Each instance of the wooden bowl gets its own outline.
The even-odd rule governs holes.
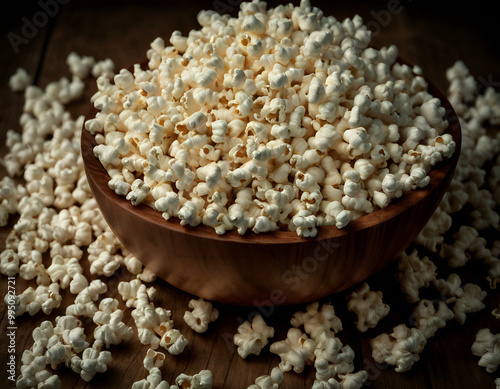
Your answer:
[[[456,144],[456,150],[452,157],[444,160],[434,167],[429,174],[430,182],[427,187],[409,192],[383,209],[359,218],[340,230],[335,227],[320,227],[316,238],[300,238],[292,231],[279,231],[263,234],[248,233],[242,237],[234,230],[219,237],[212,228],[202,225],[191,228],[181,227],[178,219],[164,220],[159,212],[145,205],[133,206],[128,200],[115,194],[108,186],[109,176],[93,153],[93,148],[96,144],[93,136],[84,128],[81,139],[82,154],[86,173],[92,192],[109,226],[126,248],[162,279],[184,291],[209,300],[239,305],[268,306],[309,302],[339,292],[364,280],[392,261],[413,241],[432,215],[448,187],[458,161],[461,144],[460,126],[456,114],[447,99],[431,84],[429,92],[441,100],[449,125],[447,132],[452,135]],[[96,110],[92,110],[86,119],[95,117]]]

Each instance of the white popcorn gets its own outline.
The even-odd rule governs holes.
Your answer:
[[[98,61],[92,66],[91,73],[93,77],[98,78],[102,76],[104,77],[111,78],[114,76],[114,71],[115,65],[112,59],[108,58],[104,60]]]
[[[266,324],[262,316],[258,314],[253,317],[251,325],[247,320],[238,327],[238,334],[234,334],[234,342],[238,347],[237,351],[240,357],[244,359],[251,354],[256,355],[260,355],[261,350],[268,344],[268,338],[272,338],[274,335],[274,329]]]
[[[57,255],[52,258],[52,263],[47,270],[47,273],[50,277],[52,282],[58,282],[60,287],[65,290],[69,285],[74,276],[83,272],[83,269],[80,264],[78,258],[70,258],[68,259],[64,258],[60,255]]]
[[[363,370],[354,373],[350,373],[343,375],[338,376],[342,379],[341,383],[341,387],[347,389],[361,389],[365,384],[368,379],[368,373]]]
[[[95,348],[89,347],[84,350],[81,358],[78,356],[74,356],[71,360],[71,369],[76,373],[80,375],[82,379],[88,382],[98,373],[102,373],[107,371],[107,365],[111,362],[112,358],[110,351],[101,351]]]
[[[147,352],[143,362],[145,368],[149,371],[150,371],[154,368],[159,368],[164,365],[163,364],[165,359],[165,354],[149,349]]]
[[[20,266],[19,258],[17,254],[14,250],[8,249],[0,252],[0,272],[5,275],[10,276],[14,276],[19,273],[19,264]]]
[[[219,315],[219,311],[213,307],[211,303],[202,299],[195,300],[191,299],[188,304],[189,308],[194,309],[191,311],[186,311],[183,317],[185,322],[196,332],[201,333],[207,331],[209,323],[217,320]]]
[[[187,387],[194,389],[211,389],[213,382],[213,376],[211,370],[201,370],[200,372],[192,376],[182,373],[176,377],[175,381],[175,385],[170,386],[170,389],[178,389],[182,388]]]
[[[58,376],[51,373],[47,370],[45,370],[46,365],[45,356],[34,356],[30,362],[31,363],[24,364],[21,368],[21,373],[17,380],[16,385],[17,388],[29,388],[33,387],[44,388],[60,388],[60,380]]]
[[[30,76],[24,68],[17,68],[15,73],[9,78],[9,86],[12,91],[16,92],[20,92],[25,90],[32,82],[32,80]]]
[[[161,337],[159,345],[164,348],[172,355],[179,355],[184,350],[188,343],[187,339],[181,334],[179,330],[171,328],[166,330],[166,332],[162,333],[162,330],[158,331],[157,329],[156,331]],[[160,325],[160,329],[164,327]],[[168,326],[165,327],[168,328]]]
[[[353,362],[355,357],[354,352],[350,346],[346,345],[344,346],[338,338],[334,337],[332,333],[326,332],[321,335],[314,350],[315,360],[314,364],[316,371],[316,382],[329,382],[330,379],[350,373],[354,370],[354,366]]]
[[[371,340],[372,354],[373,358],[378,362],[396,366],[395,370],[398,372],[403,372],[408,370],[420,359],[419,355],[427,342],[425,335],[419,330],[415,328],[408,328],[403,324],[395,327],[390,335],[384,333]]]
[[[118,291],[126,303],[127,307],[133,307],[137,308],[146,303],[147,304],[152,300],[153,300],[156,294],[156,290],[154,287],[146,288],[139,279],[135,279],[129,282],[121,281],[118,286]]]
[[[414,249],[409,256],[404,251],[399,260],[397,277],[408,302],[417,302],[419,299],[419,289],[425,286],[429,286],[432,281],[436,278],[436,265],[426,257],[419,259],[417,249]]]
[[[468,259],[465,251],[471,246],[478,236],[477,230],[472,227],[468,226],[460,226],[459,230],[453,235],[454,240],[452,245],[443,245],[439,255],[443,258],[448,258],[448,262],[449,266],[453,267],[457,267],[464,266]]]
[[[413,315],[416,321],[415,325],[427,339],[433,336],[439,328],[443,328],[446,324],[446,322],[454,318],[454,314],[447,306],[445,302],[439,301],[437,311],[432,302],[428,300],[424,299],[419,301],[419,303],[413,311]]]
[[[84,329],[82,326],[82,322],[73,316],[65,315],[67,316],[58,316],[56,319],[56,325],[54,328],[54,335],[57,335],[61,341],[65,344],[69,345],[75,353],[80,353],[90,345],[86,340]]]
[[[79,56],[76,52],[71,52],[66,59],[66,62],[68,65],[72,74],[79,77],[81,79],[87,78],[92,69],[96,63],[94,58],[89,56]]]
[[[162,380],[162,376],[161,372],[159,368],[162,367],[166,356],[162,353],[149,349],[144,359],[144,367],[149,371],[148,378],[136,382],[131,386],[136,389],[167,389],[171,387],[166,380]]]
[[[486,292],[481,290],[479,286],[475,284],[468,283],[464,285],[463,289],[463,293],[455,302],[453,307],[453,311],[455,315],[455,319],[461,324],[465,323],[467,313],[477,312],[485,308],[483,301],[486,296]]]
[[[11,298],[14,298],[15,313],[17,317],[27,312],[32,316],[33,316],[41,310],[48,315],[52,312],[52,310],[59,307],[62,301],[62,297],[59,293],[59,283],[53,283],[48,286],[43,285],[39,285],[36,289],[29,287],[19,295],[13,297],[9,295],[5,295],[5,303]]]
[[[451,273],[447,279],[436,279],[432,281],[433,286],[439,291],[441,295],[448,298],[447,302],[454,301],[459,297],[463,295],[463,290],[461,287],[462,282],[460,277],[455,273]]]
[[[454,140],[444,132],[448,124],[442,117],[445,113],[440,101],[429,94],[421,72],[397,63],[397,48],[370,49],[370,55],[364,53],[371,39],[359,15],[343,22],[324,16],[320,10],[307,4],[268,9],[260,3],[248,11],[244,3],[237,18],[221,16],[214,12],[201,12],[198,18],[203,28],[184,37],[177,30],[171,35],[169,47],[162,38],[155,39],[147,53],[149,70],[143,70],[136,64],[133,72],[122,69],[114,77],[114,85],[103,75],[97,81],[99,92],[91,99],[99,112],[84,125],[98,140],[95,153],[112,177],[109,185],[118,194],[137,204],[143,202],[162,213],[165,220],[176,216],[184,226],[209,225],[219,234],[235,229],[242,235],[249,229],[258,234],[285,228],[305,237],[316,237],[318,226],[344,227],[351,219],[387,206],[392,200],[429,183],[428,171],[436,163],[454,152]],[[261,182],[292,186],[295,192],[284,207],[286,215],[266,214],[275,209],[259,203],[244,209],[235,206],[238,192],[243,188],[259,186]],[[355,166],[359,179],[339,177],[328,167],[333,159]],[[208,198],[216,191],[224,194],[228,202],[221,207],[212,205]],[[123,168],[137,174],[136,188],[128,187],[133,183],[119,176]],[[395,164],[403,163],[397,175],[382,173],[391,158]],[[336,201],[346,209],[330,209],[323,215],[328,202]],[[163,192],[151,201],[151,190],[164,183]],[[157,161],[151,161],[149,151],[153,145],[159,146]],[[255,191],[251,199],[263,201],[263,191]],[[111,114],[120,119],[107,119]]]
[[[107,291],[107,285],[100,280],[99,279],[93,280],[89,283],[86,279],[81,277],[79,275],[73,279],[70,289],[71,293],[76,292],[79,294],[75,297],[74,303],[69,305],[66,309],[66,315],[77,316],[82,316],[92,318],[98,309],[95,303],[99,296]],[[71,290],[72,285],[74,290]]]
[[[99,310],[93,315],[93,321],[98,325],[94,331],[94,338],[95,340],[94,345],[98,347],[105,345],[107,349],[112,344],[118,344],[125,340],[129,339],[133,334],[132,328],[125,325],[122,320],[123,316],[123,312],[118,309],[118,300],[110,298],[104,298],[99,305]]]
[[[497,333],[496,335],[492,334],[488,328],[483,328],[478,331],[474,342],[471,348],[473,355],[481,357],[478,363],[478,365],[485,368],[488,373],[492,373],[496,371],[500,362],[499,349],[499,345],[500,337]]]
[[[271,371],[269,375],[264,375],[256,378],[255,383],[249,386],[247,389],[279,389],[279,385],[283,382],[284,376],[283,371],[278,367],[274,367]]]
[[[382,292],[379,291],[375,292],[371,291],[369,285],[365,282],[359,289],[353,292],[348,297],[348,302],[347,306],[349,311],[354,312],[357,316],[356,327],[359,331],[364,332],[369,328],[373,328],[377,325],[379,321],[389,313],[390,307],[382,302]]]
[[[334,308],[330,303],[324,303],[319,310],[319,302],[315,302],[308,305],[305,312],[296,312],[293,316],[290,322],[291,322],[292,326],[297,328],[303,326],[306,333],[310,335],[313,340],[317,340],[322,333],[332,330],[336,333],[342,330],[342,324],[339,318],[336,316]]]
[[[132,384],[132,389],[168,389],[171,387],[168,382],[162,379],[162,373],[158,367],[154,367],[149,369],[149,373],[146,379],[144,379],[137,381]]]
[[[305,334],[298,328],[289,328],[287,335],[287,339],[273,343],[270,347],[270,351],[280,357],[281,361],[278,367],[284,372],[289,371],[293,368],[295,372],[300,373],[303,371],[306,361],[311,360],[316,343]]]

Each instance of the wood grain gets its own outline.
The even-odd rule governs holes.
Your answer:
[[[141,60],[150,41],[157,36],[168,37],[172,30],[178,29],[185,33],[196,27],[195,16],[200,7],[213,7],[216,2],[170,2],[167,9],[164,1],[156,2],[73,0],[62,8],[51,30],[42,29],[37,37],[16,56],[11,52],[8,45],[1,46],[0,74],[3,86],[18,65],[34,72],[40,67],[39,84],[43,85],[69,73],[64,63],[69,50],[74,49],[81,54],[94,55],[99,59],[111,56],[119,69]],[[471,355],[470,348],[478,328],[489,327],[495,333],[500,332],[499,324],[489,312],[500,304],[498,292],[489,290],[483,275],[485,269],[472,263],[458,270],[464,282],[476,282],[489,293],[484,311],[469,316],[463,326],[451,323],[431,340],[412,371],[404,374],[395,373],[391,367],[379,366],[372,359],[368,341],[379,333],[388,332],[399,323],[411,324],[411,305],[407,304],[394,277],[396,264],[392,263],[369,279],[372,289],[384,291],[384,299],[391,307],[391,315],[383,319],[377,328],[362,335],[352,326],[353,316],[346,308],[345,297],[356,285],[338,294],[324,298],[320,302],[331,301],[344,324],[344,330],[338,336],[356,351],[356,368],[366,368],[370,374],[369,387],[377,389],[410,388],[493,388],[498,373],[490,374],[477,365],[478,358]],[[476,1],[472,10],[469,2],[457,2],[452,10],[436,2],[420,1],[406,4],[374,38],[374,43],[379,46],[395,43],[402,57],[413,63],[420,64],[428,78],[444,91],[448,85],[443,72],[457,59],[463,59],[478,81],[483,80],[493,86],[500,80],[498,43],[490,33],[489,23],[495,15]],[[240,307],[216,303],[221,313],[217,323],[212,324],[206,334],[195,334],[183,323],[182,316],[191,296],[158,279],[153,284],[158,290],[157,304],[172,310],[175,324],[190,341],[184,353],[177,357],[168,356],[167,363],[162,369],[163,377],[171,382],[181,371],[191,374],[208,367],[214,374],[214,388],[245,388],[259,375],[267,374],[280,360],[265,348],[260,357],[241,360],[230,340],[240,322],[260,312],[276,330],[275,340],[283,339],[289,326],[289,320],[294,311],[306,309],[304,304],[281,307]],[[133,382],[147,376],[141,364],[147,348],[135,340],[112,348],[113,361],[107,374],[98,374],[89,384],[67,369],[61,369],[62,388],[129,388]],[[342,18],[358,13],[367,21],[375,20],[374,15],[387,9],[388,1],[365,2],[339,1],[334,3],[325,0],[312,2],[327,13]],[[7,128],[19,129],[17,119],[22,107],[22,96],[13,94],[4,87],[0,95],[0,139],[4,139]],[[41,313],[32,318],[25,316],[17,319],[17,367],[19,371],[22,350],[32,345],[31,332],[41,321],[54,318],[65,311],[62,307],[48,317]],[[309,367],[303,374],[287,374],[281,387],[285,389],[311,388],[315,370]],[[13,387],[5,378],[7,339],[2,335],[0,339],[0,378],[7,389]],[[107,296],[120,298],[116,291],[117,283],[130,278],[126,271],[121,271],[107,281],[111,290]],[[73,114],[86,114],[87,101],[70,106]],[[428,254],[439,265],[438,274],[445,276],[447,269],[438,256]],[[6,323],[5,305],[0,303],[1,321],[0,330],[4,335]],[[0,280],[0,292],[3,297],[8,287],[3,276]],[[127,309],[124,319],[129,326],[135,327]],[[73,297],[67,290],[64,295],[64,305],[68,304]],[[455,226],[467,223],[466,217],[453,220]],[[235,11],[236,0],[222,2]],[[91,80],[85,100],[96,88]],[[1,246],[9,228],[0,230]],[[17,278],[18,293],[23,290],[25,283]],[[493,231],[489,240],[498,238],[498,232]],[[426,294],[431,298],[439,298],[428,290]],[[88,269],[88,264],[84,258],[81,264]],[[50,36],[45,46],[45,37],[50,32]],[[90,330],[92,323],[84,322]],[[14,30],[19,31],[21,20]],[[270,6],[279,3],[271,0]]]

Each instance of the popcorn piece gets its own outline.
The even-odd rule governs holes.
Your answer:
[[[163,353],[157,352],[151,349],[150,348],[147,352],[143,363],[145,368],[149,371],[154,368],[157,368],[162,367],[165,359],[165,355]]]
[[[271,352],[278,355],[281,359],[279,366],[280,369],[285,372],[289,371],[293,368],[294,372],[301,373],[303,370],[306,362],[311,360],[315,346],[315,341],[311,339],[299,329],[297,328],[289,328],[287,335],[287,339],[273,343],[270,347]]]
[[[342,324],[339,318],[335,314],[334,308],[330,303],[324,304],[319,309],[319,302],[315,302],[308,305],[305,312],[298,312],[293,315],[291,322],[292,326],[297,328],[303,326],[306,333],[310,335],[313,340],[317,340],[322,333],[332,330],[336,333],[342,330]]]
[[[466,254],[466,250],[471,246],[478,236],[477,230],[472,227],[468,226],[461,226],[457,232],[453,235],[454,241],[452,245],[444,245],[439,253],[442,258],[448,258],[448,262],[449,266],[453,267],[457,267],[464,266],[469,259]]]
[[[98,373],[102,373],[107,371],[107,365],[111,362],[112,358],[110,351],[101,351],[97,348],[88,347],[84,350],[81,358],[78,356],[74,356],[71,360],[71,369],[76,373],[80,375],[82,379],[88,382]]]
[[[264,375],[256,378],[255,383],[249,386],[247,389],[279,389],[279,385],[283,382],[284,376],[283,371],[278,367],[274,367],[271,371],[270,375]]]
[[[17,254],[14,250],[8,249],[0,252],[0,272],[5,275],[10,276],[14,276],[19,273],[19,264],[20,266],[19,258]]]
[[[195,300],[191,299],[188,305],[194,311],[186,311],[184,315],[184,321],[195,331],[199,333],[205,332],[208,328],[208,323],[215,321],[218,317],[219,313],[217,309],[214,309],[211,303],[202,299]]]
[[[436,278],[436,265],[426,257],[420,259],[418,256],[418,251],[415,249],[409,256],[404,251],[400,257],[398,268],[400,270],[397,274],[397,278],[401,285],[402,289],[406,296],[407,301],[411,303],[419,301],[419,289],[425,286],[429,286],[430,282]]]
[[[98,78],[102,76],[108,78],[112,78],[114,75],[114,69],[115,65],[112,59],[108,58],[104,59],[106,60],[97,61],[93,66],[91,70],[91,73],[93,77]]]
[[[73,279],[73,288],[72,292],[78,292],[73,304],[69,305],[66,309],[66,315],[77,316],[82,316],[92,318],[98,309],[95,303],[99,296],[107,291],[107,285],[99,279],[94,280],[89,283],[83,276],[78,276]],[[75,280],[81,284],[77,286],[75,284]]]
[[[156,294],[156,290],[154,287],[146,288],[139,279],[135,279],[129,282],[121,281],[118,286],[118,291],[126,303],[127,307],[133,307],[137,308],[144,304],[148,304],[154,298]]]
[[[162,367],[165,359],[165,355],[156,351],[149,349],[146,354],[144,361],[144,366],[148,371],[149,373],[146,379],[134,382],[132,385],[132,389],[167,389],[171,387],[166,381],[162,380],[162,376],[161,372],[159,368]]]
[[[106,298],[99,303],[99,311],[96,312],[93,317],[93,321],[98,325],[94,331],[94,346],[99,347],[105,345],[107,349],[112,344],[118,344],[125,340],[130,339],[133,334],[132,328],[125,325],[122,320],[123,318],[123,312],[118,309],[118,302],[116,299]]]
[[[420,358],[419,354],[423,349],[427,341],[425,335],[419,330],[415,328],[408,328],[403,324],[395,327],[390,335],[382,334],[371,340],[372,355],[375,360],[380,363],[386,363],[396,366],[395,371],[402,372],[409,370]]]
[[[27,312],[32,316],[33,316],[41,310],[46,314],[49,315],[54,308],[59,308],[63,297],[59,293],[59,284],[55,283],[51,283],[48,287],[43,285],[38,286],[36,289],[29,287],[19,295],[12,297],[11,295],[5,295],[5,302],[8,303],[12,298],[14,299],[15,313],[17,317]]]
[[[447,306],[445,302],[441,301],[438,304],[438,308],[436,309],[431,301],[424,299],[419,301],[419,303],[413,311],[413,315],[416,321],[415,325],[427,339],[433,336],[439,328],[443,328],[446,324],[446,322],[454,318],[454,314]]]
[[[80,320],[73,316],[65,315],[67,316],[58,316],[56,319],[56,325],[54,328],[54,334],[58,336],[63,343],[68,345],[72,348],[75,353],[79,353],[88,347],[89,343],[86,341],[86,337],[84,333],[84,329]]]
[[[24,68],[18,68],[14,74],[9,78],[9,87],[10,87],[12,91],[17,92],[23,91],[32,83],[32,79]]]
[[[454,305],[453,310],[455,314],[455,318],[460,324],[464,324],[466,318],[466,314],[469,313],[477,312],[485,308],[485,304],[482,302],[487,294],[486,292],[481,290],[479,286],[475,284],[467,283],[463,288],[463,293],[456,301]]]
[[[356,389],[361,389],[364,385],[368,378],[368,374],[366,371],[362,370],[355,373],[340,375],[341,380],[342,379],[341,383],[341,387],[343,388]]]
[[[17,388],[29,388],[33,387],[46,388],[58,388],[60,385],[60,381],[58,375],[53,375],[47,370],[45,370],[46,362],[44,356],[36,356],[31,360],[29,364],[23,364],[20,375],[17,380],[16,385]]]
[[[260,355],[261,350],[268,344],[268,338],[272,338],[274,335],[274,329],[266,324],[262,317],[258,314],[253,317],[251,325],[247,320],[238,327],[238,334],[234,334],[234,342],[238,347],[238,353],[244,360],[249,354]]]
[[[166,328],[167,328],[166,332],[162,333],[163,326],[161,324],[158,331],[161,336],[159,345],[164,348],[172,355],[179,355],[184,350],[188,343],[187,339],[181,334],[179,330],[171,328],[169,330],[167,324]]]
[[[87,78],[92,69],[96,63],[94,58],[90,56],[79,56],[76,52],[71,52],[66,59],[66,63],[68,64],[71,73],[81,79]]]
[[[171,386],[170,389],[178,389],[182,388],[187,387],[194,389],[211,389],[213,382],[213,376],[211,370],[201,370],[200,372],[192,376],[187,375],[182,372],[175,380],[175,385]]]
[[[344,344],[330,332],[324,332],[320,337],[314,351],[315,358],[316,380],[319,381],[328,382],[332,378],[350,373],[354,370],[354,366],[353,362],[355,357],[354,352],[350,346]]]
[[[364,332],[369,328],[373,328],[377,325],[379,321],[389,313],[390,307],[382,302],[382,292],[376,292],[370,291],[370,287],[366,282],[356,291],[351,293],[351,294],[348,298],[348,302],[347,306],[349,311],[354,312],[357,316],[356,326],[359,331]]]
[[[436,279],[432,281],[434,286],[441,294],[441,295],[450,298],[446,302],[454,301],[459,297],[463,295],[463,290],[461,287],[461,279],[455,272],[449,275],[447,280],[441,279]]]
[[[497,334],[493,335],[488,328],[483,328],[478,331],[474,342],[471,348],[473,355],[481,357],[478,363],[478,365],[485,368],[488,373],[494,373],[500,363],[500,336]]]

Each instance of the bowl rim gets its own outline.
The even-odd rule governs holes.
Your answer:
[[[92,180],[97,188],[106,196],[115,199],[116,206],[120,208],[121,212],[131,212],[157,227],[192,236],[202,239],[207,239],[246,244],[266,244],[270,245],[287,243],[296,244],[313,240],[327,240],[336,238],[372,227],[396,217],[406,210],[429,196],[444,177],[454,173],[459,157],[461,149],[461,131],[459,119],[451,104],[442,92],[428,79],[424,77],[428,85],[427,91],[434,97],[440,98],[441,106],[445,108],[445,118],[448,122],[448,126],[444,133],[451,134],[456,145],[453,155],[438,162],[429,172],[430,182],[426,187],[414,189],[391,201],[387,207],[375,211],[350,222],[346,227],[339,229],[334,226],[319,226],[316,237],[299,237],[295,231],[285,230],[278,230],[259,234],[249,230],[242,236],[235,230],[226,231],[223,235],[218,235],[213,228],[202,224],[195,226],[182,226],[177,216],[166,220],[162,217],[162,213],[143,203],[133,206],[130,201],[111,190],[108,185],[110,177],[98,158],[94,156],[93,149],[97,144],[93,135],[85,129],[85,121],[94,118],[98,111],[93,105],[85,117],[81,135],[80,147],[85,170],[88,181]],[[398,57],[397,62],[411,66],[408,62]]]

